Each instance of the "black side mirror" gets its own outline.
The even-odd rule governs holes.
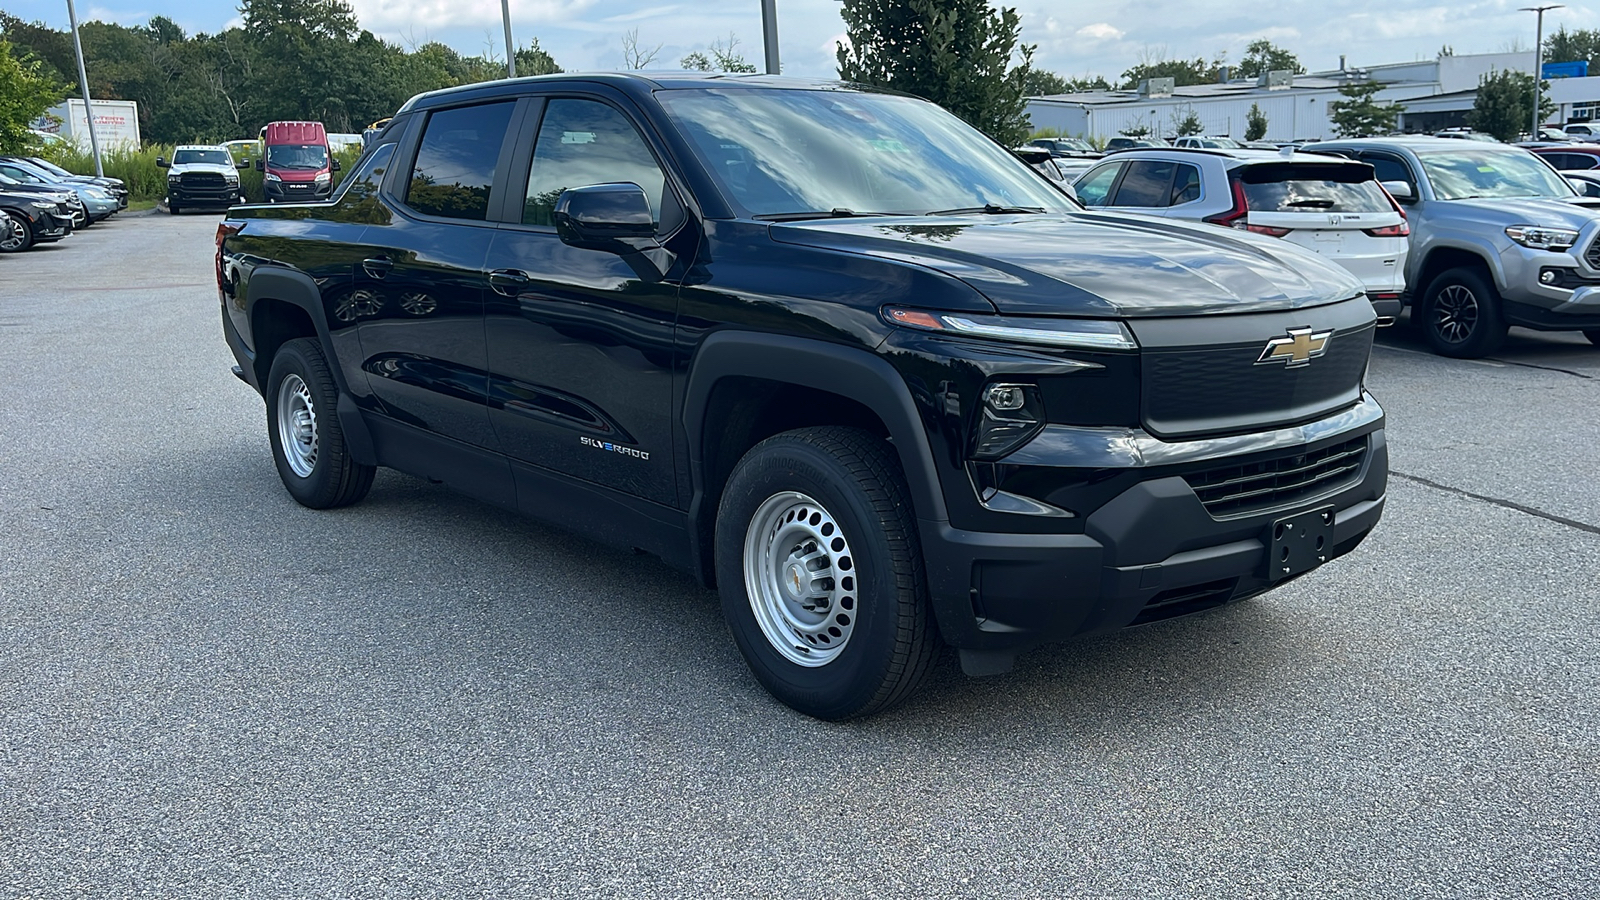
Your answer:
[[[645,239],[653,243],[656,227],[649,203],[642,188],[633,183],[606,183],[567,189],[559,196],[552,217],[558,234],[563,242],[581,248],[619,252],[641,249],[633,243],[622,243],[629,240]]]
[[[264,171],[264,160],[258,158],[255,162],[255,167],[257,171]]]
[[[156,163],[157,167],[163,169],[170,168],[171,164],[162,157],[157,156]]]
[[[340,161],[336,158],[332,158],[331,163],[331,171],[335,172],[340,171],[342,167]]]
[[[236,168],[241,170],[245,170],[249,168],[251,163],[250,159],[246,157],[237,163]]]

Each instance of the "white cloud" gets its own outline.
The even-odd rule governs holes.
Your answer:
[[[350,0],[363,28],[378,32],[392,32],[403,29],[424,30],[480,26],[498,26],[502,19],[500,3],[496,0],[421,0]],[[511,0],[510,15],[513,28],[520,31],[524,25],[563,23],[577,19],[583,11],[595,5],[598,0]]]
[[[1096,23],[1078,28],[1075,35],[1095,40],[1120,40],[1126,33],[1107,23]],[[1053,25],[1053,20],[1046,25]]]

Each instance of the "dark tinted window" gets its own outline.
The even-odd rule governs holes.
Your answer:
[[[440,111],[430,115],[418,152],[405,202],[420,213],[445,217],[478,220],[485,220],[498,157],[515,102],[501,102]]]
[[[1074,189],[1082,203],[1088,206],[1106,206],[1107,195],[1121,168],[1121,164],[1110,164],[1092,170],[1083,178],[1074,184]]]
[[[1169,205],[1174,174],[1177,164],[1165,161],[1141,161],[1130,162],[1112,205],[1120,207],[1165,207]]]
[[[354,200],[363,200],[376,194],[380,186],[395,148],[393,143],[381,145],[370,153],[364,160],[360,161],[354,171],[341,182],[336,200],[348,195]]]
[[[522,219],[524,224],[549,226],[558,197],[567,188],[606,183],[634,183],[643,189],[659,226],[661,222],[666,181],[663,173],[641,135],[620,111],[596,100],[558,99],[549,102],[541,123],[533,157]],[[669,206],[675,207],[675,198],[669,198]]]
[[[1401,181],[1415,185],[1416,181],[1409,168],[1405,163],[1398,159],[1386,156],[1376,155],[1363,155],[1360,160],[1370,164],[1374,167],[1376,181]]]
[[[1200,199],[1200,173],[1197,167],[1179,163],[1173,185],[1173,190],[1171,204],[1175,205],[1194,201]]]

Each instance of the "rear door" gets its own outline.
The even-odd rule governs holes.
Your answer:
[[[483,329],[484,295],[488,291],[483,266],[496,226],[488,214],[505,182],[504,160],[512,143],[511,125],[519,100],[505,98],[429,111],[397,152],[396,160],[408,160],[386,183],[395,213],[362,233],[365,255],[355,268],[356,289],[336,317],[358,323],[365,370],[380,412],[407,425],[482,448],[498,447],[487,416],[487,367]]]

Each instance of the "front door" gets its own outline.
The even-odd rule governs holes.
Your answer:
[[[504,453],[525,463],[667,505],[677,505],[672,448],[672,351],[678,287],[666,279],[690,261],[663,265],[666,255],[654,259],[572,247],[562,242],[552,225],[552,212],[563,189],[593,184],[631,182],[646,192],[663,236],[684,225],[684,210],[648,142],[621,106],[595,97],[553,97],[546,102],[537,127],[519,222],[501,225],[490,246],[486,265],[491,285],[486,306],[490,418]]]

